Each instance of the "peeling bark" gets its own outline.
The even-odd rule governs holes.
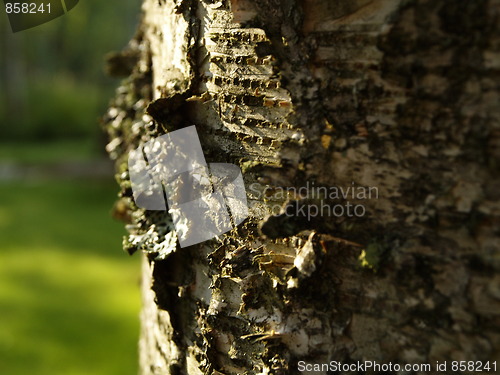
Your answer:
[[[499,199],[500,191],[499,2],[479,0],[473,2],[372,0],[337,1],[256,0],[252,1],[144,0],[142,25],[123,56],[138,55],[138,62],[117,93],[104,121],[111,140],[107,149],[116,162],[121,192],[116,211],[126,221],[130,234],[123,242],[128,252],[145,252],[143,288],[144,301],[140,354],[141,374],[295,374],[299,361],[313,362],[372,360],[384,363],[433,363],[446,360],[500,360],[500,284]],[[155,136],[196,124],[208,162],[236,163],[243,169],[252,215],[235,230],[205,243],[180,250],[172,238],[173,225],[167,213],[141,210],[133,202],[127,170],[127,153]],[[297,195],[291,188],[376,186],[377,198],[342,199]],[[327,216],[310,218],[285,214],[302,208],[349,201],[367,208],[364,217]],[[271,206],[283,205],[282,216],[268,216]]]

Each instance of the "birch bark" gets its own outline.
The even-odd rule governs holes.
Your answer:
[[[300,363],[351,362],[369,360],[384,363],[432,363],[434,374],[436,361],[468,360],[485,361],[500,360],[500,248],[499,236],[500,194],[499,1],[297,0],[144,0],[142,25],[125,55],[136,54],[139,62],[119,90],[105,118],[110,140],[107,151],[116,160],[121,193],[116,212],[127,221],[130,235],[123,241],[128,252],[145,251],[143,290],[144,302],[140,348],[141,374],[296,374]],[[233,163],[242,167],[252,215],[235,230],[206,243],[182,249],[168,241],[172,225],[166,213],[141,210],[134,205],[126,167],[128,152],[154,137],[195,123],[208,161]],[[346,209],[348,204],[363,206],[364,215],[333,214],[324,211],[338,204]],[[286,206],[293,215],[265,216],[269,208]],[[335,196],[350,189],[345,200]],[[315,208],[324,207],[322,214],[313,215]]]

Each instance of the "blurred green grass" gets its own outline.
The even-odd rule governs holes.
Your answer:
[[[20,142],[22,141],[0,142],[0,162],[12,162],[24,164],[47,164],[68,161],[89,161],[96,158],[96,153],[99,146],[95,139],[84,138],[79,140],[73,139],[50,140],[42,142],[28,141]]]
[[[142,1],[114,2],[85,0],[66,15],[41,26],[13,34],[5,16],[0,18],[0,155],[0,375],[131,375],[137,373],[137,345],[139,330],[140,295],[139,290],[140,257],[129,257],[120,249],[124,223],[114,222],[109,213],[118,189],[110,173],[109,180],[102,181],[102,175],[79,177],[64,175],[64,169],[56,168],[60,163],[74,169],[81,165],[93,168],[101,161],[104,146],[98,123],[119,81],[104,75],[104,55],[110,51],[122,49],[134,33]]]
[[[138,316],[140,307],[139,282],[139,257],[130,258],[121,251],[121,237],[124,233],[123,224],[113,221],[108,213],[116,195],[117,188],[110,178],[109,182],[89,181],[0,182],[0,374],[17,375],[33,374],[42,375],[124,375],[137,373],[137,356],[136,351],[139,329]]]

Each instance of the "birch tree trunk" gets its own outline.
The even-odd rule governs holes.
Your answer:
[[[500,361],[500,192],[499,1],[411,0],[144,0],[141,26],[128,48],[112,62],[126,67],[136,60],[105,117],[110,140],[107,150],[116,161],[121,194],[114,213],[127,221],[130,234],[123,242],[128,252],[144,251],[142,333],[139,347],[141,374],[272,374],[327,373],[306,371],[304,364],[371,360],[383,364],[432,364],[432,371],[408,371],[404,373],[436,373],[436,361],[447,361],[449,374],[452,361]],[[172,239],[172,222],[167,212],[142,210],[134,204],[127,167],[127,153],[159,135],[195,124],[208,162],[234,163],[241,167],[248,195],[251,216],[233,231],[201,244],[181,249]]]

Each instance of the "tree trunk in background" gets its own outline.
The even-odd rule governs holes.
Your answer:
[[[144,0],[140,30],[122,55],[124,64],[134,55],[138,61],[124,82],[106,116],[110,155],[116,160],[122,195],[114,212],[129,222],[124,246],[129,252],[144,251],[142,333],[140,344],[141,374],[297,374],[299,361],[314,362],[372,360],[381,363],[434,363],[447,360],[500,360],[500,192],[499,1],[413,0]],[[155,137],[195,123],[208,162],[231,162],[242,167],[252,215],[235,230],[203,244],[181,249],[169,242],[172,225],[167,213],[141,210],[134,205],[127,170],[128,152]],[[321,198],[313,193],[320,188],[373,188],[371,197]],[[366,215],[314,215],[314,207],[356,204],[366,209]],[[277,204],[288,206],[288,214],[272,217],[262,214]],[[288,187],[308,187],[295,196]]]

